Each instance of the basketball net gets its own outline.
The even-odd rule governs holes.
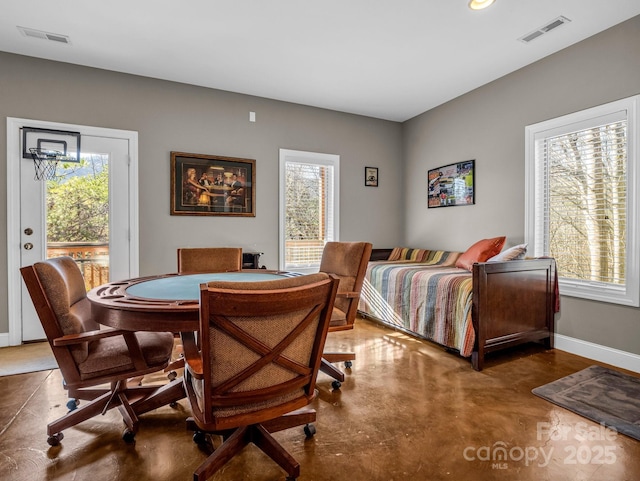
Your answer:
[[[34,161],[35,175],[35,180],[50,180],[54,179],[58,162],[64,157],[62,153],[58,151],[48,150],[37,148],[28,148]]]

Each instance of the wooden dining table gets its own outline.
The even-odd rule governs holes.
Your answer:
[[[274,280],[300,275],[292,272],[247,269],[242,271],[218,273],[177,273],[157,275],[112,282],[96,287],[88,292],[87,296],[91,304],[93,320],[103,325],[121,330],[182,333],[199,331],[199,311],[200,285],[211,281],[252,282]],[[180,400],[186,397],[182,377],[174,377],[158,391],[151,402],[157,403],[157,399],[162,399],[162,405],[175,405]]]
[[[249,269],[235,272],[209,273],[175,273],[150,276],[111,282],[95,288],[88,292],[87,296],[92,306],[92,317],[101,324],[111,327],[125,330],[142,331],[171,332],[176,333],[197,331],[199,324],[199,309],[200,285],[212,281],[251,282],[274,280],[300,275],[291,272]]]

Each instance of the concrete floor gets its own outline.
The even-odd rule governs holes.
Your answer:
[[[605,433],[597,424],[534,396],[531,389],[598,363],[557,350],[547,351],[534,345],[489,357],[484,371],[474,372],[468,361],[437,346],[382,327],[370,321],[358,320],[354,331],[330,334],[327,348],[356,351],[357,358],[340,391],[332,391],[330,377],[319,374],[319,395],[313,406],[318,410],[317,435],[306,441],[301,427],[274,434],[301,464],[300,481],[501,480],[568,480],[611,481],[640,479],[640,442],[620,434]],[[0,377],[0,480],[100,481],[105,480],[169,481],[191,480],[193,471],[208,456],[192,442],[191,435],[185,428],[185,419],[189,414],[188,401],[182,400],[177,408],[165,407],[143,416],[135,445],[126,445],[121,438],[123,425],[116,409],[67,430],[60,447],[47,446],[46,423],[66,413],[66,398],[59,370]],[[251,445],[210,479],[221,481],[262,481],[283,480],[286,474],[256,448]],[[506,460],[491,460],[492,454],[499,447],[506,447]],[[164,376],[146,377],[145,382],[164,381]]]

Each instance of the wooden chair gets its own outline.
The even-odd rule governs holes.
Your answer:
[[[67,414],[47,425],[48,443],[52,446],[58,445],[63,437],[62,431],[115,407],[119,409],[126,426],[123,435],[124,441],[133,442],[138,428],[138,415],[176,401],[167,397],[165,386],[127,386],[127,380],[163,370],[169,362],[173,346],[173,333],[138,332],[101,328],[91,317],[91,309],[82,275],[75,261],[70,256],[51,259],[21,268],[21,273],[63,377],[63,385],[71,398],[67,405],[70,410]],[[90,401],[77,409],[80,399]],[[97,387],[106,384],[110,387]]]
[[[213,247],[209,248],[177,248],[177,265],[178,273],[208,273],[240,271],[242,267],[242,248],[228,247]],[[168,372],[168,377],[171,381],[177,378],[177,374],[176,370],[184,367],[184,360],[181,356],[171,362],[165,370]],[[180,346],[177,346],[176,352],[179,353]]]
[[[249,443],[255,444],[287,472],[289,481],[299,477],[300,465],[270,434],[306,423],[306,436],[312,436],[316,431],[310,423],[316,420],[315,412],[307,407],[316,395],[315,385],[338,283],[334,277],[322,273],[263,282],[211,282],[206,286],[201,286],[199,344],[192,333],[183,334],[186,364],[184,380],[193,415],[187,422],[188,428],[195,430],[194,441],[200,444],[206,441],[206,433],[223,435],[223,442],[194,473],[194,480],[206,480]]]
[[[329,331],[332,332],[353,329],[355,321],[359,299],[366,270],[371,254],[372,244],[365,242],[328,242],[324,248],[319,271],[336,275],[340,280],[332,315]],[[321,371],[334,378],[332,385],[335,389],[339,389],[345,378],[344,373],[331,363],[344,362],[348,369],[355,358],[355,353],[349,352],[324,352]]]
[[[210,248],[177,248],[177,264],[179,273],[194,272],[216,272],[239,271],[242,267],[242,248],[220,247]]]

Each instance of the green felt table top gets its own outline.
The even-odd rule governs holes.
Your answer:
[[[128,295],[141,298],[152,299],[175,300],[194,300],[199,299],[200,293],[199,287],[201,283],[206,283],[211,281],[252,282],[275,280],[291,276],[293,273],[245,272],[226,272],[222,273],[205,273],[171,276],[140,282],[132,285],[126,289]]]

